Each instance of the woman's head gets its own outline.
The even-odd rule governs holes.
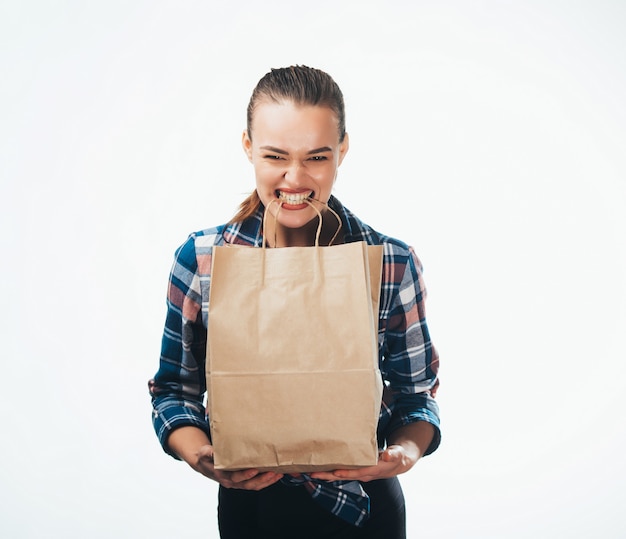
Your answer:
[[[339,87],[331,77],[323,71],[305,66],[290,66],[292,67],[273,69],[259,81],[252,94],[247,110],[247,129],[248,135],[251,139],[254,120],[254,113],[258,105],[263,102],[291,102],[297,105],[322,106],[327,107],[335,113],[337,120],[340,143],[344,139],[346,131],[345,122],[345,112],[343,95]]]
[[[242,204],[232,222],[242,221],[254,214],[263,203],[277,218],[277,228],[287,235],[299,236],[302,241],[313,220],[317,221],[317,213],[307,203],[314,201],[321,208],[329,199],[339,166],[348,150],[348,138],[345,128],[345,116],[343,96],[340,89],[330,76],[323,71],[303,66],[293,66],[288,68],[274,69],[262,78],[254,90],[248,106],[247,127],[243,134],[243,148],[255,169],[256,189]],[[275,211],[281,203],[283,209],[279,212]]]

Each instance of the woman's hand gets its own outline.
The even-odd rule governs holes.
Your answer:
[[[274,484],[282,478],[282,474],[271,472],[262,473],[255,469],[251,469],[229,472],[215,469],[214,462],[214,452],[213,447],[203,431],[195,427],[182,427],[173,431],[168,438],[168,444],[170,449],[189,464],[195,471],[217,482],[224,487],[248,490],[260,490]]]
[[[198,472],[216,481],[225,488],[229,488],[249,490],[261,490],[277,482],[282,478],[282,474],[271,472],[261,473],[254,469],[249,469],[229,472],[215,469],[214,464],[214,454],[213,447],[209,444],[200,447],[197,453],[197,457],[194,462],[189,462],[190,466]]]
[[[373,466],[347,470],[337,470],[329,472],[316,472],[310,474],[312,478],[326,481],[349,480],[356,480],[364,482],[380,479],[393,477],[406,472],[411,469],[418,459],[416,453],[406,450],[402,445],[394,445],[388,447],[380,453],[378,463]]]
[[[397,476],[410,470],[426,451],[434,436],[434,427],[427,422],[419,421],[404,426],[394,431],[389,438],[389,446],[379,454],[378,464],[372,466],[349,470],[336,470],[329,472],[317,472],[310,474],[312,478],[328,481],[347,480],[356,480],[364,482]]]

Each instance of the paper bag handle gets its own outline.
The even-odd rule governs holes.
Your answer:
[[[277,222],[280,211],[284,202],[280,200],[272,199],[265,209],[262,227],[263,239],[262,246],[264,250],[266,246],[266,223],[269,210],[272,204],[277,203],[279,207],[275,217],[275,223]],[[319,220],[315,238],[315,247],[319,247],[319,240],[322,228],[322,215],[320,210],[310,200],[306,199],[305,202],[315,210],[318,216]],[[340,216],[327,204],[316,201],[321,204],[334,215],[338,222],[338,227],[328,245],[331,246],[337,237],[341,229],[342,225]],[[275,227],[274,244],[276,244],[276,229]]]

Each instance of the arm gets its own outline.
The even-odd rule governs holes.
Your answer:
[[[203,398],[206,388],[205,375],[206,329],[202,320],[201,304],[208,291],[201,288],[201,270],[198,266],[194,237],[192,236],[177,252],[176,259],[170,274],[167,303],[168,307],[159,370],[149,385],[153,403],[153,421],[155,430],[164,450],[175,458],[184,460],[196,471],[228,488],[237,488],[257,490],[278,481],[282,476],[278,474],[259,474],[255,469],[238,472],[226,472],[215,470],[213,463],[213,448],[210,442],[208,424],[206,419]]]
[[[434,398],[438,384],[438,355],[431,342],[425,319],[425,289],[421,273],[421,264],[411,249],[402,253],[392,252],[388,257],[386,274],[390,275],[388,286],[382,289],[392,291],[381,298],[381,317],[386,320],[384,359],[382,363],[383,376],[389,384],[387,392],[391,399],[384,408],[392,410],[391,417],[381,417],[382,430],[387,442],[387,447],[380,455],[378,465],[354,470],[339,470],[328,473],[312,474],[316,478],[325,480],[352,479],[364,481],[394,476],[409,471],[421,457],[433,452],[437,448],[440,438],[438,408]]]
[[[389,406],[393,411],[385,428],[388,445],[392,445],[398,436],[397,431],[415,423],[424,423],[431,426],[429,430],[432,434],[428,445],[421,452],[421,456],[427,455],[435,451],[440,442],[439,409],[434,398],[439,385],[438,375],[439,363],[438,353],[431,341],[429,330],[426,321],[426,288],[424,283],[421,263],[412,248],[408,248],[402,264],[402,274],[396,277],[397,287],[390,301],[385,338],[384,358],[382,369],[389,386],[390,400]]]
[[[167,292],[167,312],[162,341],[159,370],[149,384],[153,407],[153,424],[158,438],[164,450],[175,458],[181,458],[169,448],[169,438],[172,432],[181,427],[192,426],[203,431],[208,438],[209,428],[206,420],[203,399],[206,388],[204,373],[206,334],[201,315],[202,293],[195,247],[195,236],[192,235],[178,250],[170,274]]]

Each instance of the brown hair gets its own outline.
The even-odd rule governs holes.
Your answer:
[[[335,114],[338,120],[339,140],[343,142],[345,135],[345,111],[343,95],[339,87],[328,74],[321,70],[300,65],[283,68],[273,69],[262,78],[254,89],[247,108],[247,130],[248,136],[252,141],[252,123],[255,109],[259,103],[268,100],[275,102],[290,101],[298,105],[324,106],[330,108]],[[255,189],[242,203],[236,215],[231,219],[231,223],[240,222],[254,215],[262,203]]]

